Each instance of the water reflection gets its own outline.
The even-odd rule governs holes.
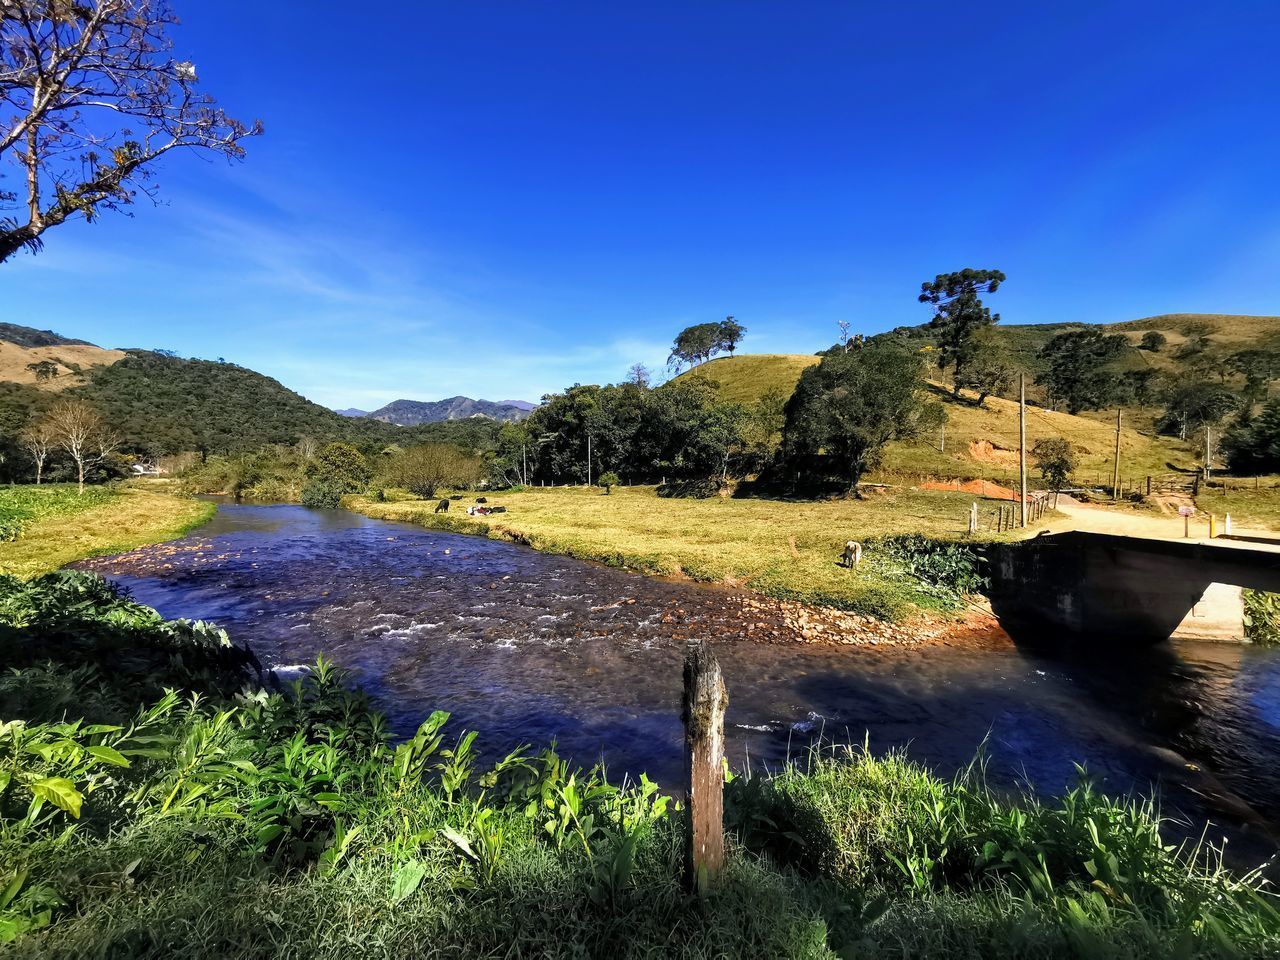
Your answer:
[[[916,757],[948,772],[966,764],[985,737],[993,773],[1008,783],[1023,779],[1053,791],[1074,779],[1075,763],[1085,763],[1113,792],[1146,791],[1161,783],[1168,811],[1204,819],[1204,794],[1234,793],[1267,819],[1280,820],[1280,656],[1270,650],[1192,643],[1053,656],[1016,649],[826,647],[764,644],[749,640],[738,603],[721,591],[659,581],[497,542],[438,533],[349,514],[287,506],[224,505],[212,522],[188,539],[86,564],[126,584],[138,599],[168,615],[215,620],[252,646],[266,665],[299,670],[321,652],[354,671],[400,732],[410,731],[432,708],[450,710],[460,724],[480,730],[490,756],[522,743],[555,741],[580,763],[605,758],[614,773],[645,771],[663,783],[680,781],[679,683],[684,641],[692,636],[716,640],[730,691],[728,745],[733,762],[777,765],[819,736],[869,741],[874,750],[903,745]]]

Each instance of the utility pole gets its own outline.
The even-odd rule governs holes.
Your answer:
[[[526,487],[528,484],[527,461],[527,449],[526,444],[522,442],[522,482]]]
[[[587,467],[587,486],[590,487],[592,483],[592,438],[590,434],[588,434]]]
[[[1210,425],[1206,424],[1205,429],[1205,448],[1204,471],[1204,478],[1207,484],[1211,477],[1211,429]]]
[[[1020,520],[1022,529],[1028,526],[1027,492],[1026,437],[1026,411],[1025,374],[1019,374],[1020,393],[1019,410],[1019,460],[1020,482]]]
[[[1121,440],[1122,418],[1122,408],[1117,408],[1117,418],[1115,448],[1115,454],[1113,478],[1113,501],[1118,501],[1119,497],[1120,457]]]

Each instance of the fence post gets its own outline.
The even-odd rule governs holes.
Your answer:
[[[724,852],[723,820],[724,754],[723,727],[727,696],[720,665],[705,641],[690,643],[684,664],[682,717],[685,733],[687,827],[685,849],[685,882],[688,890],[703,897],[714,884],[723,864]]]

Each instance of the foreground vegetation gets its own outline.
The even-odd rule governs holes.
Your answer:
[[[647,779],[611,786],[600,770],[575,770],[550,748],[481,762],[476,735],[455,730],[436,712],[402,743],[389,737],[385,720],[325,661],[306,680],[278,690],[254,670],[254,658],[211,625],[166,622],[88,574],[60,573],[31,582],[0,580],[0,653],[14,669],[0,677],[0,936],[14,956],[400,956],[430,952],[433,956],[1106,957],[1275,956],[1280,948],[1276,901],[1256,876],[1232,876],[1206,851],[1170,847],[1151,806],[1104,798],[1083,781],[1058,800],[1000,796],[986,786],[980,764],[948,783],[897,756],[877,758],[858,750],[826,751],[770,777],[741,777],[728,783],[726,820],[733,837],[723,881],[706,901],[691,900],[680,887],[681,811]]]
[[[156,490],[118,486],[86,488],[83,494],[77,493],[75,484],[43,484],[39,486],[14,486],[0,488],[0,527],[5,539],[0,544],[0,572],[25,577],[46,573],[86,557],[123,552],[143,545],[174,539],[210,519],[215,509],[214,504],[175,496]]]
[[[617,487],[608,495],[598,488],[531,488],[488,495],[492,503],[506,506],[509,512],[473,518],[462,513],[465,502],[455,503],[449,513],[435,513],[436,502],[399,498],[391,491],[383,502],[371,497],[352,497],[344,501],[350,508],[376,518],[414,522],[438,529],[514,540],[544,550],[649,573],[745,587],[772,597],[826,605],[896,620],[919,608],[953,610],[957,603],[951,577],[933,575],[912,558],[876,543],[877,538],[911,534],[953,543],[964,535],[971,494],[897,489],[860,500],[791,501],[723,498],[696,500],[657,497],[653,487]],[[837,564],[848,539],[871,541],[862,564],[853,572]]]

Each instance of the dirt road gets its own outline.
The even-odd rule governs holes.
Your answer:
[[[1057,510],[1063,516],[1051,519],[1047,527],[1054,532],[1078,531],[1159,539],[1185,539],[1184,518],[1171,510],[1168,514],[1158,514],[1121,506],[1115,507],[1083,503],[1063,494],[1059,501]],[[1207,540],[1209,536],[1209,514],[1197,511],[1190,519],[1190,538],[1194,540]],[[1232,531],[1237,534],[1253,534],[1275,537],[1274,533],[1247,530],[1237,527]],[[1218,517],[1216,533],[1220,536],[1223,532],[1222,517]]]

